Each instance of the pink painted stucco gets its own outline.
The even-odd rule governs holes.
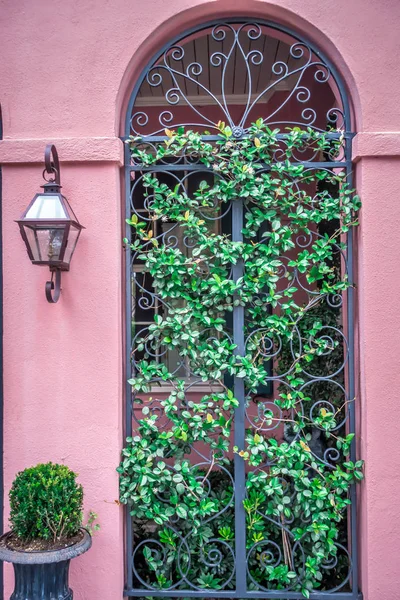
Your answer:
[[[399,274],[400,216],[400,68],[400,2],[396,0],[303,0],[256,1],[242,0],[146,0],[0,0],[0,93],[5,141],[0,144],[0,160],[3,164],[5,487],[7,491],[16,471],[39,461],[63,461],[78,472],[86,494],[85,506],[98,512],[101,528],[89,553],[72,563],[71,581],[77,600],[116,600],[123,595],[123,510],[117,506],[118,482],[115,471],[123,438],[123,312],[121,143],[118,139],[130,90],[145,63],[160,46],[179,31],[217,16],[250,15],[276,20],[298,30],[318,44],[335,63],[348,85],[354,107],[357,136],[354,151],[358,189],[364,202],[358,240],[358,272],[357,319],[359,339],[358,361],[360,418],[358,424],[361,456],[366,460],[366,481],[360,488],[361,582],[365,600],[400,599],[398,545],[400,537],[400,451],[397,410],[400,375]],[[73,260],[71,272],[64,276],[62,298],[55,307],[47,303],[44,296],[45,270],[31,267],[15,223],[40,183],[40,167],[44,146],[49,140],[56,143],[61,159],[64,190],[85,228]],[[11,570],[6,568],[6,593],[11,588]]]

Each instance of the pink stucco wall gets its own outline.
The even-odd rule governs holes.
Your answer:
[[[5,459],[5,484],[7,491],[16,471],[38,461],[61,461],[78,471],[86,492],[86,508],[97,511],[102,527],[89,554],[73,562],[71,579],[77,600],[118,600],[123,590],[123,510],[114,502],[118,495],[116,468],[123,439],[123,340],[121,226],[121,122],[129,90],[144,64],[156,49],[177,31],[215,16],[244,14],[275,19],[305,33],[331,57],[347,81],[354,103],[358,136],[354,144],[358,185],[364,203],[359,238],[358,267],[358,320],[361,417],[359,421],[360,453],[366,461],[366,480],[360,492],[361,578],[365,600],[399,600],[399,542],[400,452],[397,412],[400,371],[399,278],[400,206],[397,193],[400,186],[400,71],[397,64],[400,53],[400,3],[396,0],[337,0],[333,3],[319,0],[248,1],[156,0],[1,0],[0,5],[1,26],[0,89],[5,141],[0,144],[0,158],[3,168]],[[39,186],[43,148],[49,140],[56,143],[61,159],[64,189],[85,229],[68,275],[63,276],[63,295],[57,306],[48,305],[43,294],[47,271],[31,267],[14,222]],[[12,576],[7,568],[7,591]]]

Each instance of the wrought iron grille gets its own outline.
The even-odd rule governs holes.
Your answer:
[[[127,115],[125,140],[134,135],[136,147],[156,150],[167,138],[165,130],[182,126],[198,131],[211,143],[217,138],[217,121],[229,123],[235,139],[246,137],[251,122],[261,117],[272,127],[279,127],[281,144],[275,155],[277,161],[285,154],[286,127],[311,128],[327,132],[328,138],[340,140],[340,149],[334,153],[308,152],[292,157],[310,172],[320,169],[331,172],[344,171],[351,186],[351,115],[344,85],[334,66],[317,48],[294,32],[274,23],[241,18],[205,24],[176,38],[148,64],[132,93]],[[207,589],[189,577],[189,570],[177,565],[171,569],[171,584],[161,590],[143,556],[146,545],[160,560],[167,560],[165,549],[157,536],[155,523],[134,523],[128,507],[126,522],[126,595],[135,597],[292,598],[303,596],[290,585],[280,591],[255,580],[249,565],[252,560],[278,565],[285,561],[285,550],[278,541],[280,533],[295,546],[290,523],[271,522],[271,541],[250,543],[246,536],[246,517],[243,503],[246,498],[246,470],[244,461],[236,454],[231,468],[219,466],[210,482],[229,495],[223,510],[225,520],[232,521],[234,539],[227,543],[212,528],[220,513],[205,521],[212,533],[211,538],[198,548],[199,561],[219,576],[219,589]],[[303,372],[304,388],[313,400],[312,407],[307,409],[312,427],[311,451],[320,462],[334,466],[339,457],[314,420],[317,410],[324,406],[335,411],[338,403],[344,406],[337,416],[337,431],[355,432],[354,376],[353,287],[342,296],[326,297],[322,315],[326,338],[334,342],[327,356]],[[185,381],[185,397],[207,393],[215,384],[194,377],[187,359],[156,344],[138,348],[136,343],[158,314],[167,315],[168,307],[154,292],[153,281],[136,252],[126,259],[127,375],[135,375],[137,362],[146,354],[165,364]],[[140,220],[152,223],[153,238],[189,256],[195,242],[186,238],[176,223],[152,220],[151,198],[143,192],[143,176],[148,171],[170,186],[179,185],[190,197],[203,179],[211,184],[215,175],[199,163],[196,156],[183,154],[174,160],[166,159],[148,167],[132,155],[126,143],[126,218],[135,213]],[[278,389],[290,389],[284,354],[295,357],[296,348],[283,348],[279,340],[266,336],[262,350],[270,375],[256,395],[249,398],[242,378],[227,381],[239,402],[234,419],[234,443],[240,448],[245,447],[245,429],[254,428],[290,442],[297,434],[280,425],[282,413],[274,401]],[[324,566],[327,574],[322,591],[312,592],[312,598],[321,599],[333,596],[348,600],[358,598],[356,515],[355,491],[352,487],[351,504],[334,561]],[[202,214],[210,227],[229,236],[232,241],[242,241],[246,205],[238,200],[212,214]],[[247,322],[246,307],[236,306],[223,333],[237,345],[237,353],[243,354],[262,328]],[[126,394],[126,435],[133,436],[142,411],[128,384]],[[352,254],[353,244],[351,229],[344,250],[337,246],[336,267],[353,280]],[[279,275],[295,283],[303,298],[312,298],[316,291],[304,281],[300,273],[286,266]],[[162,418],[159,401],[169,393],[168,382],[155,381],[146,405]],[[206,449],[192,448],[188,450],[189,459],[206,473],[210,469],[211,459]],[[307,248],[326,233],[322,225],[308,236],[299,235],[296,240],[297,252]],[[178,533],[182,551],[186,551],[191,533],[176,519],[170,524]],[[235,280],[241,277],[246,264],[233,264],[230,275]],[[269,410],[276,417],[272,425],[262,425],[262,415]],[[127,226],[126,237],[130,240],[131,232]],[[355,460],[354,444],[350,459]]]

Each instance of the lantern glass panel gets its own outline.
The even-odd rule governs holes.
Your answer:
[[[68,213],[68,218],[69,218],[73,221],[79,222],[76,216],[67,199],[65,196],[62,196],[65,207],[65,209]]]
[[[39,194],[27,212],[25,216],[26,219],[66,219],[68,217],[61,201],[61,195],[57,194]]]
[[[75,250],[80,233],[81,229],[77,227],[73,224],[71,224],[69,232],[68,239],[63,261],[68,264],[70,263],[73,254]]]
[[[41,227],[37,225],[31,226],[28,224],[24,224],[24,228],[34,261],[48,262],[50,263],[55,262],[60,260],[60,253],[65,232],[65,225],[56,226],[54,225],[49,225]]]
[[[33,256],[33,261],[41,261],[40,255],[39,246],[38,240],[35,233],[35,228],[24,224],[24,231],[31,251]]]

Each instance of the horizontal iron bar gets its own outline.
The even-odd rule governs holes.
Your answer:
[[[165,171],[175,172],[173,171],[202,171],[213,172],[213,170],[199,163],[200,164],[174,164],[156,165],[148,167],[144,167],[139,165],[134,165],[127,167],[132,171],[154,172],[158,171],[162,172]],[[307,168],[323,169],[324,168],[330,169],[335,168],[349,168],[349,164],[347,161],[339,162],[325,162],[299,161],[292,164],[300,164]],[[266,168],[271,165],[265,165]]]
[[[226,591],[219,591],[211,589],[202,591],[190,590],[168,590],[126,589],[123,596],[138,597],[165,597],[184,598],[188,597],[201,598],[207,598],[207,595],[213,598],[256,598],[282,600],[302,600],[304,597],[301,592],[284,592],[283,590],[259,591],[247,591],[244,595],[234,590]],[[327,592],[314,592],[310,594],[310,600],[362,600],[362,593],[344,592],[331,593]]]
[[[321,131],[326,139],[339,139],[343,138],[348,139],[352,139],[356,134],[353,132],[331,132]],[[165,141],[169,139],[169,136],[163,135],[153,135],[148,136],[138,136],[138,143],[143,142],[147,142],[152,143]],[[221,135],[203,135],[201,140],[208,141],[221,141],[222,137]],[[279,140],[284,140],[288,138],[290,134],[277,134],[276,138]],[[232,137],[232,141],[239,141],[251,136],[246,135],[239,138]],[[123,142],[128,141],[131,137],[125,136],[121,138]]]

